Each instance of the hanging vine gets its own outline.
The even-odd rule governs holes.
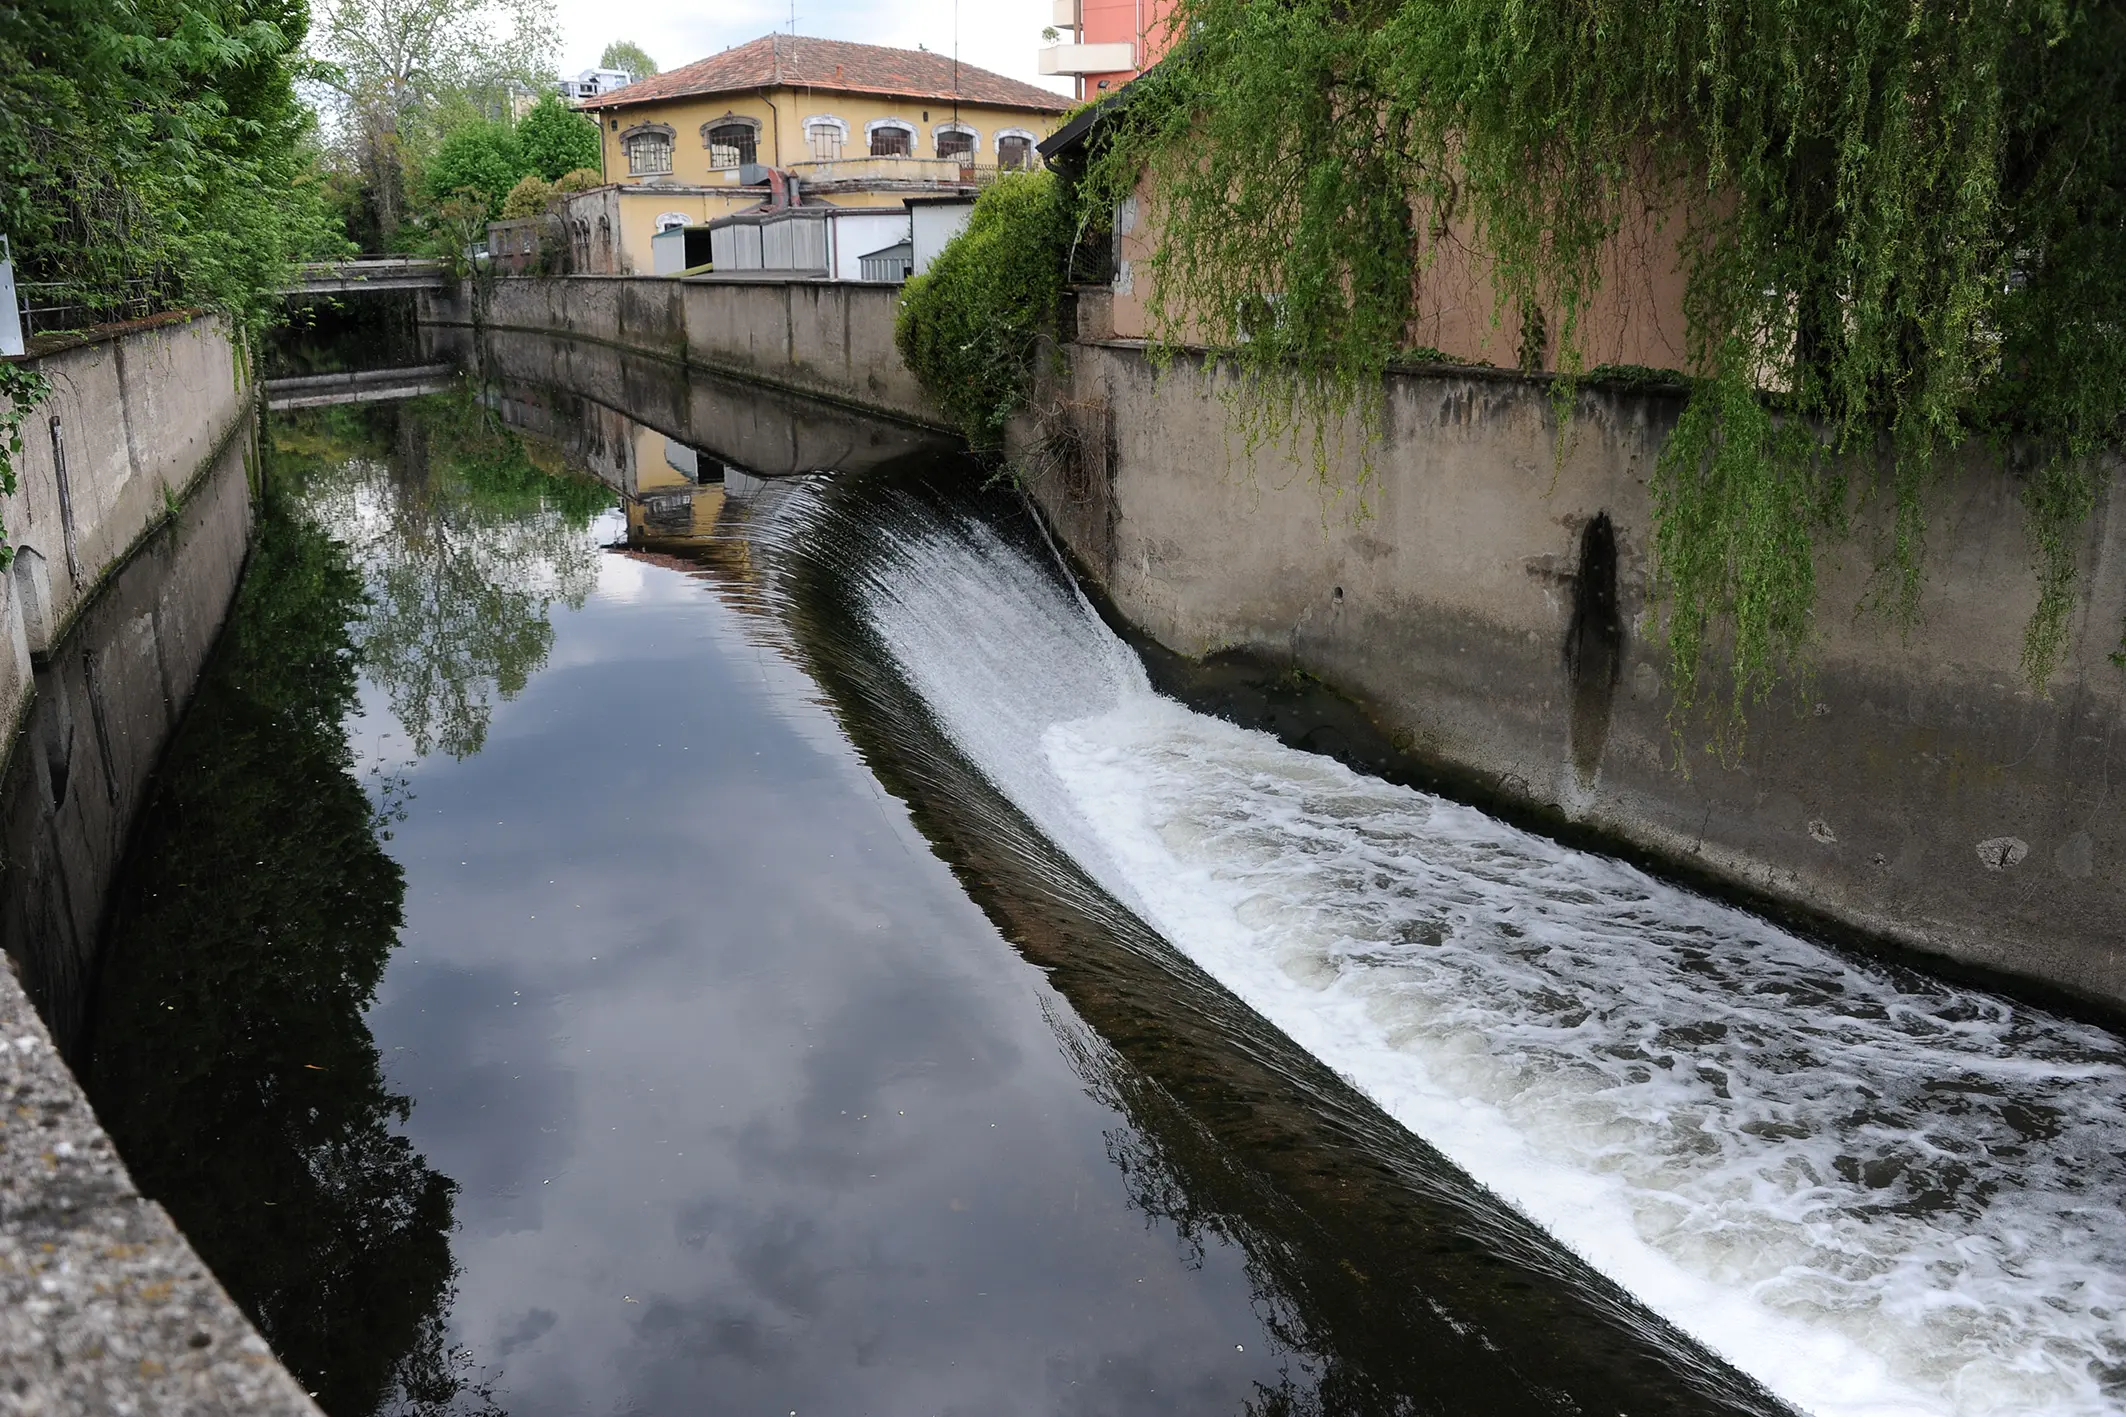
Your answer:
[[[2096,496],[2094,454],[2117,438],[2126,403],[2126,29],[2126,4],[2051,0],[1889,4],[1886,0],[1722,0],[1177,0],[1174,53],[1113,105],[1079,191],[1089,213],[1104,211],[1139,184],[1156,196],[1148,310],[1163,347],[1211,346],[1250,450],[1280,438],[1326,473],[1336,437],[1377,430],[1385,369],[1408,343],[1419,279],[1450,239],[1467,239],[1491,261],[1496,321],[1541,319],[1568,396],[1583,363],[1584,323],[1606,249],[1635,205],[1679,212],[1669,231],[1685,270],[1689,404],[1654,476],[1656,562],[1678,726],[1696,707],[1713,711],[1727,744],[1775,682],[1807,674],[1820,536],[1844,527],[1855,495],[1891,499],[1875,599],[1908,625],[1919,600],[1927,491],[1947,453],[1977,435],[2016,453],[2040,590],[2022,665],[2040,687],[2063,654],[2081,527]]]

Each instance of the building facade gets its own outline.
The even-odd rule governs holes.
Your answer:
[[[654,233],[675,224],[698,224],[768,205],[900,206],[911,196],[971,193],[997,174],[1039,166],[1038,143],[1052,131],[1071,102],[1064,96],[924,50],[905,50],[776,34],[578,103],[600,123],[606,193],[599,214],[609,223],[612,270],[650,272]]]
[[[1158,62],[1169,48],[1172,0],[1048,0],[1052,13],[1050,26],[1055,38],[1038,53],[1039,73],[1074,77],[1079,99],[1093,99],[1118,88]]]

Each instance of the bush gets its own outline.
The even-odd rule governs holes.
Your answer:
[[[554,191],[559,195],[567,195],[592,189],[604,184],[604,178],[596,168],[582,167],[566,173],[555,183]]]
[[[524,170],[536,173],[548,181],[554,181],[575,170],[595,168],[600,156],[599,132],[595,121],[566,106],[556,94],[549,93],[541,98],[517,124],[516,135]]]
[[[537,217],[543,215],[555,194],[555,187],[535,173],[522,177],[505,197],[501,209],[501,219],[506,221]]]
[[[907,283],[897,321],[895,344],[924,388],[978,449],[1000,447],[1007,419],[1023,405],[1030,387],[1038,338],[1053,325],[1062,287],[1072,225],[1068,207],[1052,175],[1044,171],[1004,176],[979,197],[967,227],[946,246],[926,273]]]

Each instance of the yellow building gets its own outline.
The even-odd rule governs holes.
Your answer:
[[[602,171],[608,186],[570,201],[571,217],[584,228],[587,268],[644,273],[651,271],[650,239],[662,226],[702,223],[777,200],[865,207],[900,204],[909,196],[973,191],[997,172],[1037,166],[1036,144],[1053,130],[1070,102],[1059,94],[936,54],[775,34],[585,101],[578,106],[598,119],[602,137]]]

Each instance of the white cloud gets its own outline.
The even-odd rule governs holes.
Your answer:
[[[1036,52],[1050,14],[1044,0],[920,0],[890,6],[853,0],[796,0],[796,31],[802,35],[908,48],[921,45],[949,55],[957,40],[958,56],[967,63],[1068,94],[1069,81],[1036,74]],[[605,0],[556,0],[563,33],[562,72],[571,74],[594,64],[607,42],[627,38],[641,45],[662,68],[671,69],[791,25],[790,0],[729,0],[715,7],[650,7],[622,11]]]

